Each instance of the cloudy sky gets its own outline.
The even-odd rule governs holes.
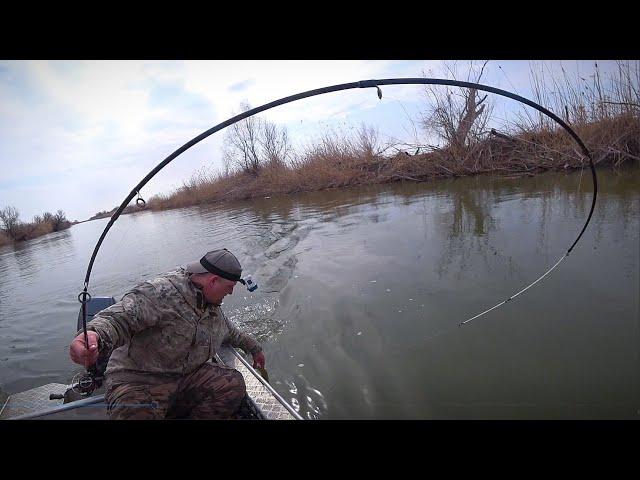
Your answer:
[[[10,204],[19,210],[21,220],[30,221],[35,214],[62,209],[70,220],[84,220],[99,211],[115,208],[150,170],[175,150],[199,134],[239,112],[241,102],[247,102],[253,107],[290,95],[315,88],[373,78],[422,77],[447,77],[446,65],[441,61],[115,61],[0,61],[0,209]],[[265,112],[260,116],[287,128],[294,145],[304,145],[328,128],[353,129],[364,123],[375,127],[384,136],[411,143],[422,134],[416,127],[421,112],[425,110],[424,86],[387,86],[383,88],[383,100],[378,100],[375,89],[358,89],[328,94],[291,103]],[[206,139],[177,158],[148,183],[142,193],[146,199],[159,192],[167,193],[178,187],[198,169],[217,170],[221,168],[223,130]],[[481,82],[531,98],[529,61],[489,61]],[[550,69],[567,71],[586,76],[593,72],[594,61],[544,61]],[[511,108],[520,108],[516,101],[495,110],[497,117],[508,116]],[[458,61],[459,79],[464,80],[468,62]],[[615,69],[615,61],[599,62],[601,69]],[[477,68],[484,62],[474,61]]]

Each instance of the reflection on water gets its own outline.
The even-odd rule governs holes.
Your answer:
[[[460,329],[451,327],[509,296],[538,277],[564,253],[579,233],[591,205],[590,173],[546,174],[528,178],[475,177],[317,192],[124,216],[113,226],[98,255],[91,278],[90,293],[119,297],[138,282],[200,257],[207,250],[223,247],[233,250],[260,287],[254,294],[238,287],[224,305],[227,315],[263,343],[272,386],[308,419],[373,418],[636,418],[640,402],[638,304],[640,170],[622,173],[599,172],[599,201],[591,223],[575,250],[553,274],[513,302]],[[12,247],[0,248],[0,388],[10,393],[52,382],[67,383],[76,370],[67,357],[79,306],[77,299],[93,247],[108,219],[101,219]]]

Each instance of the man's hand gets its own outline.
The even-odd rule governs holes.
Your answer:
[[[87,331],[87,336],[89,344],[88,348],[87,348],[84,337],[84,333],[79,334],[72,342],[70,345],[70,356],[73,362],[87,367],[95,364],[97,360],[99,352],[98,349],[98,341],[99,337],[97,333],[93,331]]]
[[[252,355],[253,359],[253,368],[259,367],[260,368],[264,369],[265,365],[265,358],[264,353],[261,351],[254,354]]]

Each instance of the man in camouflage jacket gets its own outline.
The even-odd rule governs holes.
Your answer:
[[[223,297],[232,293],[237,281],[241,281],[241,267],[236,257],[226,249],[209,252],[200,260],[137,286],[123,296],[121,301],[98,313],[87,326],[88,348],[85,343],[83,331],[79,333],[70,345],[70,356],[74,362],[87,366],[94,365],[98,357],[109,358],[106,374],[106,398],[111,419],[151,419],[174,418],[219,419],[228,418],[237,411],[246,393],[244,378],[237,370],[208,362],[223,342],[239,348],[253,355],[254,367],[264,368],[265,359],[260,346],[255,340],[238,330],[225,316],[220,307]]]

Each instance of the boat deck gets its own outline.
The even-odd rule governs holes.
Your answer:
[[[104,389],[95,391],[93,396],[63,405],[63,399],[55,400],[49,400],[49,394],[64,394],[69,386],[63,384],[51,383],[23,392],[9,396],[0,412],[0,420],[21,418],[49,420],[108,420],[107,405],[104,400]],[[232,347],[222,346],[217,355],[218,361],[241,372],[245,381],[247,392],[257,413],[257,417],[269,420],[289,420],[302,419],[294,410],[290,412],[291,407],[282,402],[258,377],[259,374],[250,367]]]

